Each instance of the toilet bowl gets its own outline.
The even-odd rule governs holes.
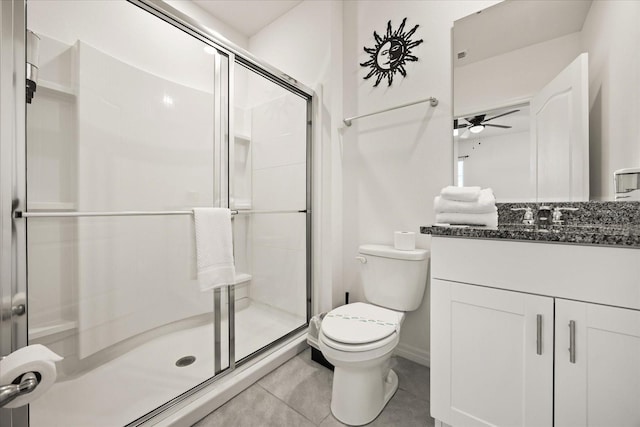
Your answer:
[[[390,358],[399,341],[399,333],[401,324],[404,319],[404,313],[361,302],[341,306],[328,313],[323,320],[319,336],[319,347],[325,358],[335,366],[332,390],[331,410],[335,417],[342,422],[349,425],[364,425],[374,420],[382,410],[398,388],[398,377],[390,368]]]
[[[334,367],[331,406],[332,414],[342,423],[355,426],[367,424],[378,416],[398,388],[398,377],[390,368],[390,358],[399,341],[400,329],[405,316],[404,312],[418,309],[423,298],[428,268],[428,251],[420,249],[406,251],[383,245],[362,245],[356,258],[360,263],[364,294],[368,302],[360,302],[344,305],[329,312],[322,321],[317,344],[323,355]]]

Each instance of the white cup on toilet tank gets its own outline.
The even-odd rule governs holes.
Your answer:
[[[416,237],[415,232],[403,231],[394,231],[394,245],[395,249],[402,250],[415,250],[415,241]]]

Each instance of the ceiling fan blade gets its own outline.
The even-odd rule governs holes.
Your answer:
[[[473,117],[469,117],[465,118],[466,121],[473,125],[477,125],[481,123],[484,119],[486,116],[485,114],[480,114],[482,115],[477,115]]]
[[[520,111],[521,110],[517,109],[515,110],[514,110],[507,112],[501,114],[490,118],[482,121],[485,122],[507,115]]]
[[[487,126],[501,128],[512,128],[512,126],[502,125],[488,124],[484,124],[482,125]]]

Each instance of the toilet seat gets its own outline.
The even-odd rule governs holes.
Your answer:
[[[321,330],[319,337],[319,340],[325,345],[334,350],[351,353],[360,353],[369,352],[373,350],[377,350],[384,349],[383,352],[387,350],[392,350],[397,344],[399,340],[397,333],[393,333],[387,337],[370,343],[360,344],[347,344],[332,340],[324,335]]]
[[[325,339],[325,343],[333,348],[345,351],[363,351],[384,346],[390,342],[396,340],[396,336],[404,317],[403,313],[365,303],[358,302],[339,307],[329,312],[324,318],[321,325],[321,330]]]

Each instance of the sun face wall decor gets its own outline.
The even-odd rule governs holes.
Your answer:
[[[362,79],[366,80],[376,75],[376,80],[373,86],[376,87],[385,77],[388,82],[388,86],[391,86],[394,74],[398,72],[405,78],[407,74],[404,65],[408,62],[414,62],[418,61],[418,57],[411,54],[411,49],[421,44],[423,40],[412,41],[411,37],[420,25],[415,25],[411,30],[405,33],[404,29],[407,18],[404,18],[400,26],[395,32],[392,30],[391,21],[388,21],[386,34],[381,38],[374,30],[373,34],[376,41],[375,47],[372,48],[364,47],[364,51],[370,54],[370,60],[359,64],[363,67],[371,67],[370,72]]]

